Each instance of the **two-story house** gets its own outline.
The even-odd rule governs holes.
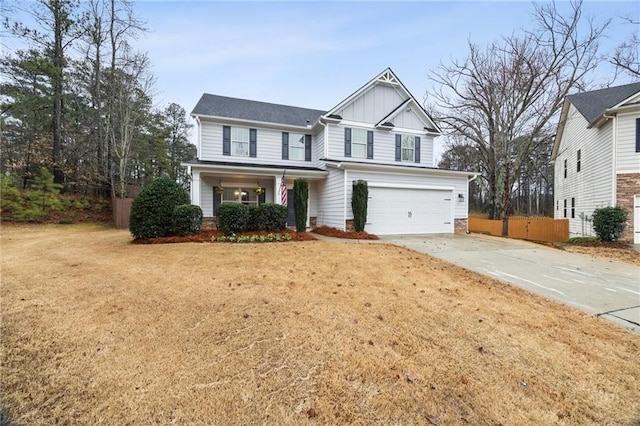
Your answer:
[[[366,180],[369,188],[368,216],[365,231],[376,234],[405,234],[466,232],[468,206],[467,202],[468,182],[477,176],[473,173],[445,170],[434,167],[434,139],[442,132],[390,68],[386,69],[328,111],[304,108],[205,94],[200,99],[192,113],[197,123],[197,160],[187,163],[191,176],[191,202],[202,207],[205,217],[214,217],[218,206],[229,201],[256,205],[263,202],[287,203],[291,214],[293,182],[297,178],[306,178],[309,183],[308,227],[327,226],[344,230],[350,228],[353,218],[351,207],[352,181]]]
[[[595,209],[610,206],[619,206],[627,210],[628,218],[624,239],[629,242],[640,243],[640,82],[570,95],[564,101],[552,155],[555,173],[555,218],[568,218],[570,223],[570,234],[574,236],[593,235],[592,216]]]

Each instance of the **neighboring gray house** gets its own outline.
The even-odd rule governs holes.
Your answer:
[[[630,242],[640,243],[640,82],[615,87],[570,95],[565,98],[551,160],[555,162],[555,218],[568,218],[570,222],[570,234],[574,236],[583,235],[593,235],[592,216],[595,209],[607,206],[620,206],[627,211],[629,218],[624,238]]]
[[[439,128],[391,70],[386,69],[329,111],[318,110],[205,94],[201,98],[192,113],[198,124],[197,148],[198,160],[187,163],[191,176],[191,201],[203,209],[205,217],[213,217],[220,203],[239,202],[255,205],[264,202],[282,203],[281,178],[285,172],[286,189],[291,192],[295,178],[305,177],[310,183],[308,226],[331,226],[343,230],[350,228],[353,218],[351,207],[352,181],[360,179],[367,180],[370,194],[366,231],[377,234],[449,233],[467,231],[468,182],[477,176],[473,173],[434,168],[434,138],[441,134]],[[293,208],[292,195],[288,195],[290,214]],[[265,193],[256,193],[256,188],[265,188]]]

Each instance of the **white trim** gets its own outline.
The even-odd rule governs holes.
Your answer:
[[[192,117],[206,121],[210,120],[218,124],[236,126],[259,127],[282,130],[283,128],[299,130],[306,134],[315,126],[310,125],[308,126],[300,126],[281,123],[276,123],[259,121],[217,116],[196,114],[192,114]]]
[[[202,127],[199,116],[195,116],[196,123],[198,128],[197,143],[196,148],[197,146],[197,157],[200,158],[200,154],[202,150],[202,146],[201,142],[202,138]]]
[[[330,167],[353,170],[368,171],[385,174],[399,174],[397,175],[416,174],[441,176],[458,177],[477,177],[479,173],[472,172],[456,171],[440,169],[411,166],[407,162],[403,163],[398,162],[395,164],[380,164],[356,163],[345,161],[335,162],[327,162],[326,165]]]
[[[618,121],[617,114],[612,117],[613,120],[612,125],[612,150],[613,148],[612,157],[612,202],[611,206],[616,206],[617,194],[617,145]]]
[[[182,163],[182,165],[189,166],[200,173],[232,174],[236,175],[240,174],[258,176],[273,176],[274,172],[274,168],[250,167],[235,165],[217,165]],[[325,179],[329,172],[318,170],[302,170],[290,169],[283,165],[282,169],[287,169],[287,176],[292,175],[296,177],[304,177],[312,179]]]
[[[634,197],[633,209],[632,210],[634,230],[633,240],[634,244],[640,244],[640,220],[636,220],[636,209],[640,209],[640,194],[635,194]]]
[[[368,182],[369,187],[387,188],[408,189],[431,190],[455,191],[455,187],[451,186],[426,185],[412,184],[397,183],[375,182]]]

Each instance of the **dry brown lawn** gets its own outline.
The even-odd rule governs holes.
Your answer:
[[[575,245],[566,245],[562,248],[569,252],[576,253],[588,256],[592,258],[596,258],[613,262],[620,262],[638,266],[640,266],[640,252],[636,251],[631,248],[594,247]]]
[[[86,225],[65,226],[3,226],[0,238],[2,259],[1,404],[16,425],[83,424],[437,424],[538,424],[637,424],[640,420],[640,336],[610,323],[408,249],[377,243],[338,243],[318,241],[258,244],[190,243],[158,245],[132,245],[128,232]]]

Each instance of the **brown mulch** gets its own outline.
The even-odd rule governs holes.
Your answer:
[[[173,236],[161,237],[150,239],[141,239],[137,238],[132,241],[135,244],[160,244],[175,243],[196,242],[200,243],[211,242],[212,237],[219,237],[223,235],[223,233],[217,230],[201,230],[198,234],[185,236]],[[318,239],[307,233],[300,233],[287,229],[284,230],[277,233],[282,234],[280,235],[287,234],[291,236],[291,241],[313,241]],[[241,236],[245,235],[250,236],[266,236],[269,234],[275,234],[275,232],[259,231],[251,231],[253,232],[248,232],[236,234],[237,236]]]
[[[352,232],[342,231],[332,227],[322,226],[323,227],[314,228],[312,232],[321,235],[338,238],[351,239],[377,240],[379,239],[376,235],[365,232]]]

